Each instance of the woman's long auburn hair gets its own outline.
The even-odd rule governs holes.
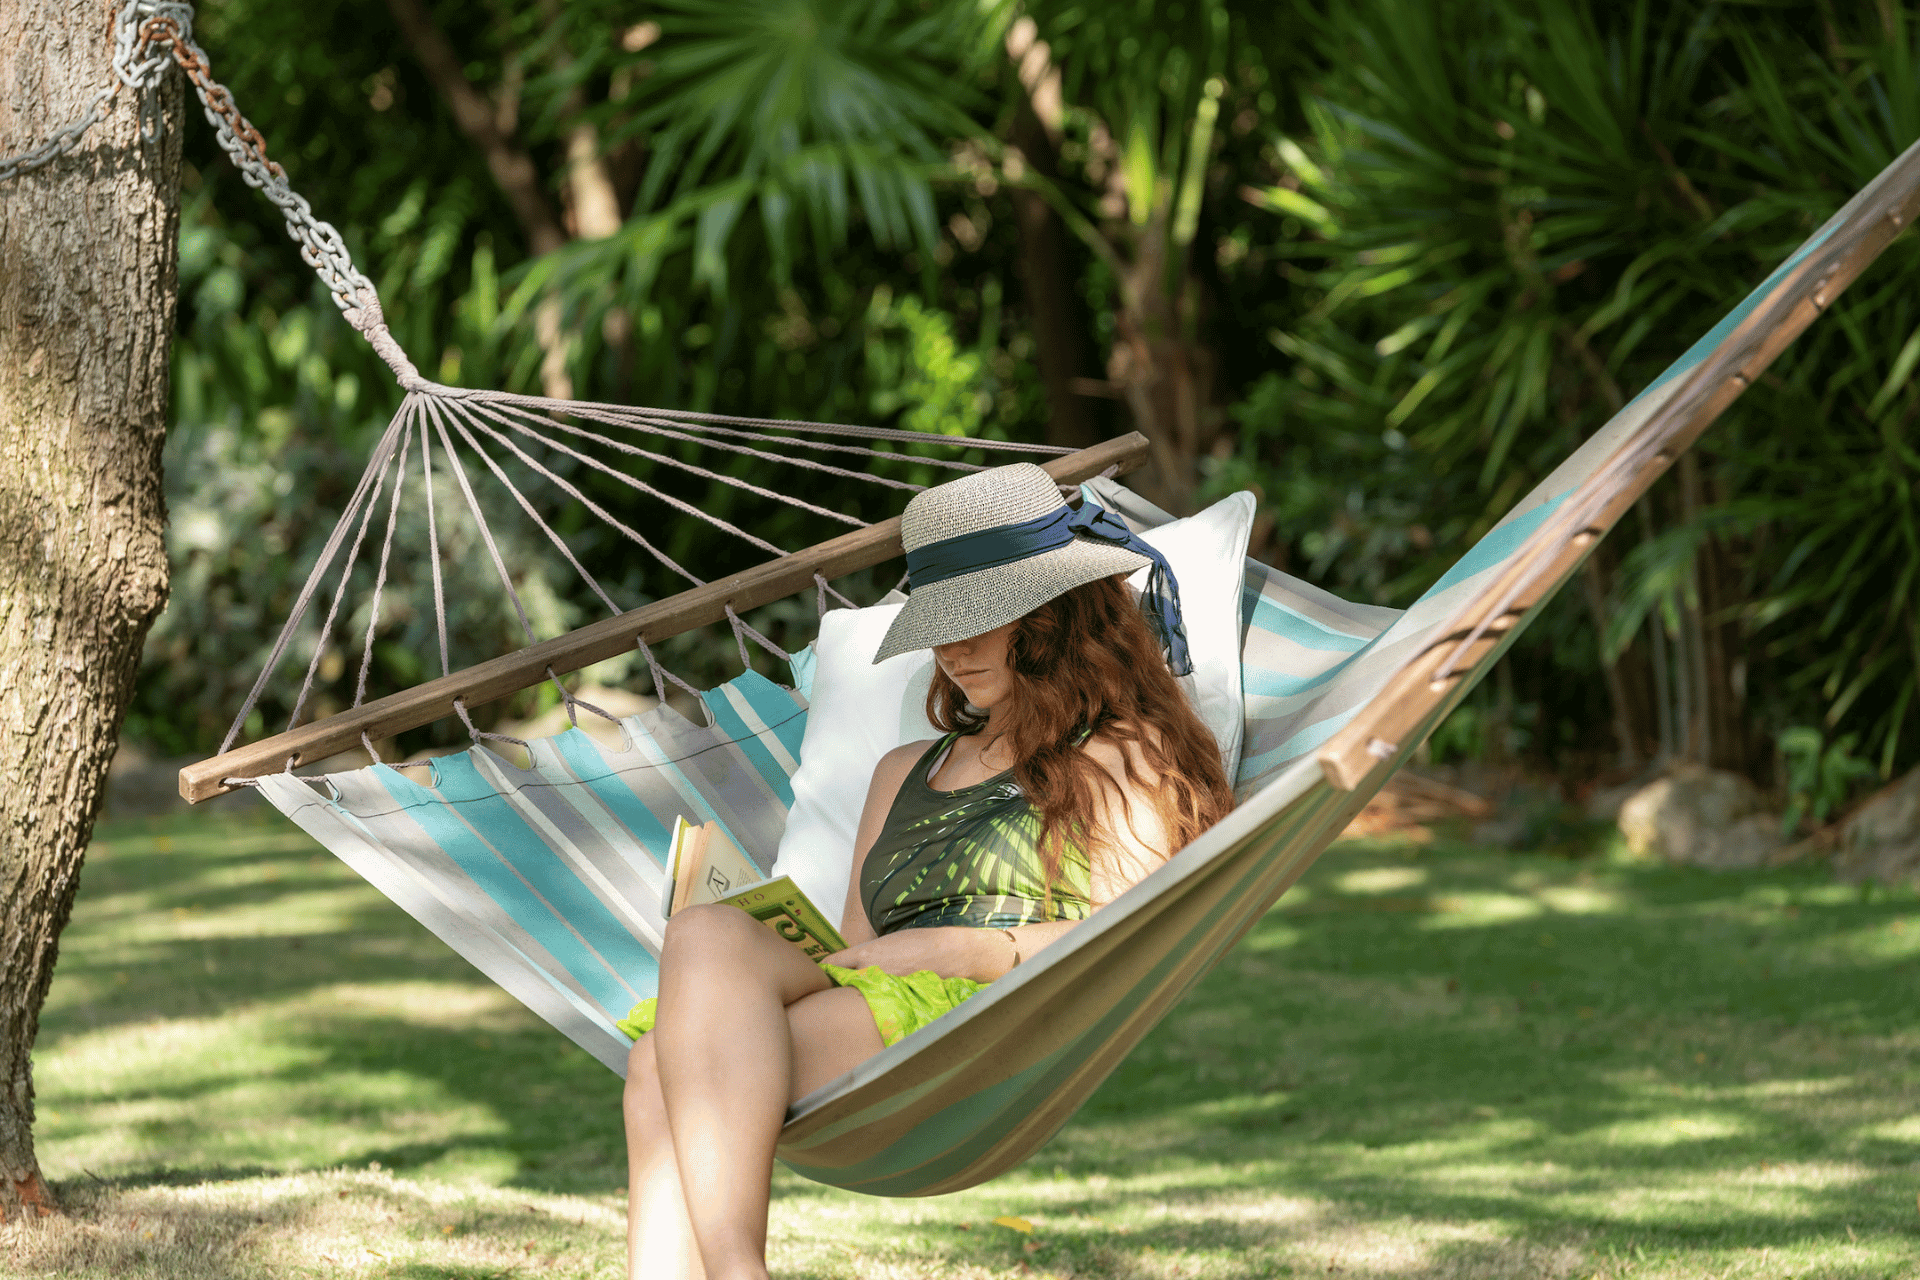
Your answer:
[[[997,722],[1014,755],[1013,776],[1042,820],[1038,848],[1050,893],[1069,845],[1115,858],[1120,847],[1098,828],[1099,796],[1122,800],[1117,812],[1128,813],[1125,798],[1108,770],[1080,749],[1086,731],[1120,745],[1129,783],[1149,797],[1174,851],[1186,845],[1232,809],[1232,795],[1214,738],[1189,705],[1123,576],[1078,585],[1016,621],[1008,652],[1015,688]],[[937,664],[926,703],[929,720],[943,731],[973,732],[988,721]]]

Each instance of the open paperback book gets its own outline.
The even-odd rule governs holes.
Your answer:
[[[844,949],[846,944],[826,918],[788,876],[767,879],[715,821],[696,826],[680,816],[676,823],[667,863],[672,893],[663,913],[668,916],[693,904],[718,903],[736,906],[768,926],[815,962]]]

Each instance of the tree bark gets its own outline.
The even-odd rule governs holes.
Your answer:
[[[1016,187],[1010,192],[1020,233],[1019,268],[1036,344],[1039,370],[1048,405],[1047,443],[1077,449],[1089,447],[1103,437],[1092,404],[1076,387],[1094,367],[1086,336],[1091,328],[1071,277],[1068,235],[1059,217],[1038,192]],[[1013,23],[1005,44],[1023,90],[1017,99],[1008,137],[1025,164],[1050,182],[1059,182],[1058,140],[1062,110],[1060,73],[1051,63],[1049,45],[1037,39],[1037,26],[1029,16]]]
[[[160,459],[168,401],[168,344],[174,318],[182,77],[170,72],[160,92],[166,125],[154,142],[142,140],[135,95],[125,89],[74,152],[10,182],[0,194],[0,1165],[0,1211],[46,1213],[54,1207],[34,1151],[31,1049],[143,643],[168,591]],[[20,151],[79,116],[94,91],[111,84],[109,15],[98,0],[0,0],[0,150]]]
[[[1038,192],[1015,187],[1010,194],[1020,233],[1019,267],[1037,349],[1039,369],[1048,405],[1047,443],[1077,449],[1090,447],[1102,437],[1091,404],[1074,387],[1093,368],[1086,335],[1090,326],[1071,279],[1068,236],[1057,215]],[[1028,102],[1017,106],[1010,139],[1021,150],[1024,161],[1050,180],[1058,180],[1057,156],[1051,140]]]
[[[1176,516],[1191,513],[1199,480],[1199,458],[1212,448],[1219,433],[1220,414],[1213,404],[1212,352],[1188,336],[1198,327],[1197,284],[1182,260],[1170,271],[1169,258],[1185,258],[1165,228],[1170,211],[1158,206],[1146,226],[1115,231],[1114,239],[1131,239],[1132,253],[1120,282],[1122,304],[1116,314],[1116,340],[1108,362],[1110,380],[1123,389],[1136,429],[1148,437],[1152,447],[1149,465],[1128,481],[1147,497]]]

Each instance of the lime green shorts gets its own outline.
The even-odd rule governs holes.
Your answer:
[[[941,1016],[985,988],[987,984],[964,978],[943,978],[929,970],[906,975],[891,974],[876,966],[855,970],[824,964],[822,969],[836,985],[858,990],[866,1001],[884,1045],[889,1046]],[[653,1029],[657,1001],[650,998],[635,1005],[626,1017],[615,1024],[633,1040]]]

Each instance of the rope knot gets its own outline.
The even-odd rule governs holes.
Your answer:
[[[429,389],[436,385],[423,377],[392,335],[385,322],[383,310],[377,295],[370,284],[361,287],[353,297],[354,305],[343,309],[343,315],[354,328],[362,333],[369,343],[393,371],[400,388],[409,392]]]

